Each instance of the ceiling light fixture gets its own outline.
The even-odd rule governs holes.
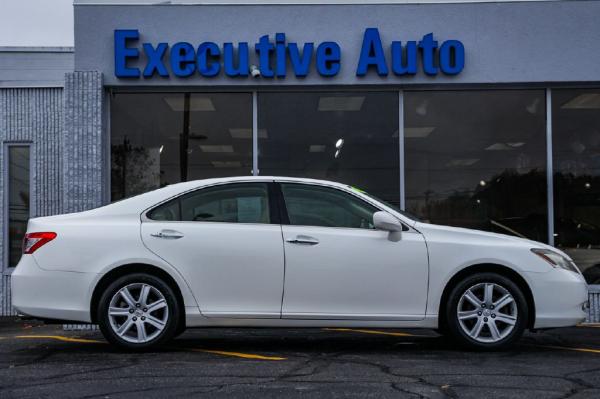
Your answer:
[[[232,138],[239,139],[251,139],[252,137],[252,128],[229,128],[229,132]],[[268,138],[267,130],[265,129],[258,129],[258,138]]]
[[[204,97],[192,95],[189,102],[189,111],[214,111],[216,110],[212,101],[210,97]],[[169,106],[172,110],[180,112],[185,110],[185,100],[182,94],[178,96],[168,96],[164,97],[164,100]]]
[[[485,150],[492,151],[499,151],[512,150],[516,148],[522,147],[526,143],[524,142],[508,142],[506,143],[495,143],[485,148]]]
[[[314,144],[309,146],[309,152],[313,153],[317,153],[324,152],[326,147],[325,145],[318,145]]]
[[[364,102],[365,98],[364,96],[358,96],[352,97],[347,96],[347,97],[319,97],[318,111],[360,111]]]
[[[337,149],[341,149],[341,147],[342,147],[344,143],[344,139],[342,138],[340,138],[340,140],[339,138],[335,144],[335,146]]]
[[[429,136],[437,127],[404,127],[404,138],[425,138]],[[393,137],[399,137],[399,130],[396,130],[392,136]]]
[[[568,101],[561,106],[562,109],[600,109],[600,93],[585,93],[577,96]]]
[[[479,161],[479,159],[469,158],[467,159],[453,159],[446,164],[447,168],[448,167],[471,166],[472,165]]]
[[[233,146],[229,145],[200,145],[199,147],[203,152],[210,153],[233,153]]]
[[[216,168],[240,168],[242,165],[240,161],[211,161],[211,164]]]

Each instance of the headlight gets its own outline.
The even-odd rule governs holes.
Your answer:
[[[534,248],[530,250],[543,259],[547,262],[553,267],[557,268],[561,268],[567,270],[580,274],[580,272],[576,266],[573,261],[557,253],[550,250],[538,248]]]

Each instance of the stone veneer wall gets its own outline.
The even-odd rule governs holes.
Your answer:
[[[0,140],[2,147],[0,154],[0,197],[5,200],[4,163],[5,143],[31,143],[32,197],[32,217],[42,216],[81,211],[102,205],[106,199],[105,164],[107,153],[104,130],[104,92],[101,72],[74,72],[65,74],[65,88],[20,88],[0,89]],[[0,269],[2,276],[0,283],[0,316],[12,315],[10,285],[10,271],[4,263],[6,258],[4,240],[0,240]],[[0,231],[5,232],[6,214],[3,204],[0,214]]]
[[[63,115],[63,88],[8,88],[0,90],[0,142],[2,146],[0,153],[0,195],[2,202],[0,217],[0,237],[5,234],[7,210],[4,205],[6,200],[5,191],[6,187],[4,165],[6,143],[31,143],[31,170],[32,174],[31,191],[33,200],[31,204],[32,216],[44,216],[60,213],[62,209],[61,158],[62,133],[64,124]],[[5,240],[0,240],[0,269],[2,276],[0,283],[0,315],[12,315],[10,288],[10,269],[4,264],[7,258]]]

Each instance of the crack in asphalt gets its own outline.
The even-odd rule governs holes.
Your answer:
[[[257,329],[244,332],[219,329],[208,332],[200,339],[182,339],[175,342],[177,346],[142,354],[119,352],[106,345],[101,347],[79,342],[52,342],[37,343],[0,340],[0,394],[1,398],[53,396],[93,398],[124,396],[141,393],[148,397],[181,396],[218,396],[233,395],[251,397],[324,395],[429,398],[459,398],[465,396],[506,396],[571,398],[576,397],[600,397],[600,371],[597,355],[549,348],[548,345],[600,347],[600,336],[585,334],[586,343],[575,335],[563,336],[545,334],[529,336],[511,351],[489,353],[461,352],[443,338],[419,338],[390,335],[365,335],[313,330],[300,334],[294,331]],[[197,343],[199,348],[223,348],[223,352],[269,353],[288,359],[278,362],[256,359],[244,359],[190,352]],[[98,333],[89,333],[85,337],[98,337]]]

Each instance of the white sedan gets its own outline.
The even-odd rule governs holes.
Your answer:
[[[525,329],[542,329],[575,325],[584,320],[588,285],[568,255],[548,245],[505,235],[423,223],[351,186],[324,181],[277,177],[239,177],[179,183],[86,212],[30,219],[23,247],[23,255],[12,276],[12,301],[17,312],[39,318],[99,324],[107,340],[124,348],[141,349],[169,340],[189,327],[356,327],[431,328],[452,336],[468,348],[495,349],[507,346],[519,338]]]

